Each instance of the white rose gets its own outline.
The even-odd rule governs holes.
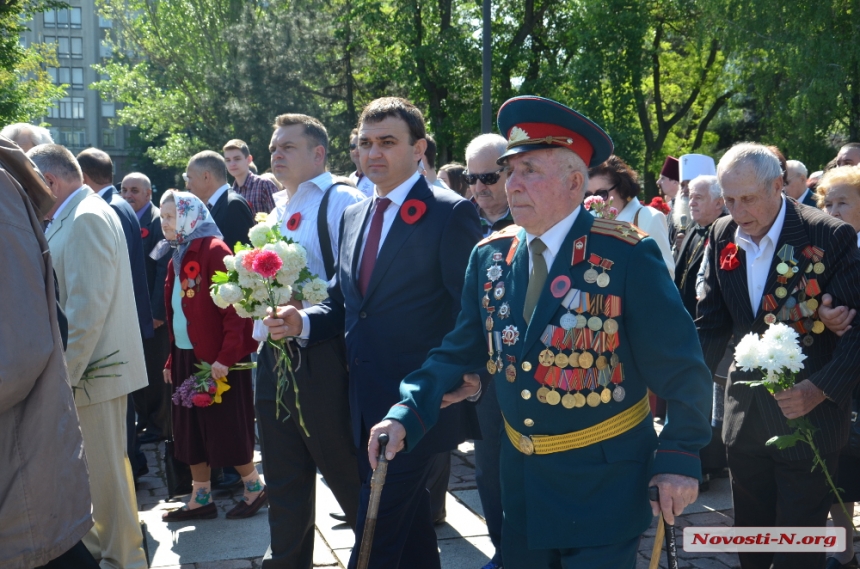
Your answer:
[[[271,232],[271,227],[265,223],[259,223],[251,228],[248,235],[252,245],[257,248],[262,248],[269,240]]]
[[[219,287],[218,293],[223,300],[228,303],[231,304],[238,302],[243,299],[243,293],[240,287],[234,283],[225,283]]]

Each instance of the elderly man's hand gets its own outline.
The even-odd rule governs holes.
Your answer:
[[[851,323],[856,315],[856,309],[850,309],[845,306],[833,308],[832,303],[833,300],[830,294],[825,293],[822,297],[821,303],[818,310],[820,319],[828,329],[840,337],[846,332],[851,329]]]
[[[445,408],[451,405],[462,401],[469,397],[475,396],[481,389],[479,376],[476,374],[465,374],[463,377],[463,384],[454,391],[444,394],[440,408]]]
[[[288,337],[295,337],[301,334],[303,325],[301,315],[297,309],[293,306],[286,306],[278,307],[276,314],[272,314],[272,308],[267,309],[269,316],[263,320],[263,324],[268,327],[269,334],[272,340],[279,340]]]
[[[651,501],[652,511],[656,517],[662,511],[665,521],[671,525],[674,525],[674,517],[681,514],[686,507],[697,499],[698,493],[698,481],[694,478],[676,474],[663,473],[655,475],[650,481],[649,486],[657,486],[659,490],[659,503]]]
[[[823,391],[816,386],[809,380],[805,379],[790,389],[777,393],[774,396],[782,412],[787,419],[794,419],[806,415],[825,399]]]
[[[377,467],[379,452],[379,444],[378,439],[380,434],[387,433],[389,437],[389,441],[386,447],[386,458],[390,461],[395,457],[396,453],[402,450],[405,446],[405,440],[406,432],[404,427],[399,421],[391,420],[384,420],[371,428],[368,444],[368,456],[370,465],[373,470]]]

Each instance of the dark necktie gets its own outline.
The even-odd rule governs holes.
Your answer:
[[[378,253],[382,230],[384,214],[392,200],[385,198],[377,198],[376,208],[372,219],[370,228],[361,261],[359,273],[359,290],[363,296],[365,295],[374,269]]]
[[[48,228],[53,221],[53,219],[47,219],[42,221],[41,225],[42,225],[43,232],[46,232]]]
[[[530,274],[526,295],[523,317],[529,323],[536,305],[543,289],[547,278],[548,272],[546,261],[542,253],[546,250],[546,246],[539,238],[535,238],[528,244],[531,253],[532,263],[532,270]]]

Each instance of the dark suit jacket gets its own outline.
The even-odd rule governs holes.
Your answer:
[[[814,192],[810,191],[811,192],[806,193],[802,202],[803,204],[811,207],[818,208],[817,203]]]
[[[220,197],[211,209],[210,213],[232,252],[236,243],[240,242],[249,245],[248,231],[255,225],[253,213],[248,203],[240,194],[228,189]]]
[[[152,310],[150,306],[143,247],[141,241],[141,231],[140,224],[134,211],[131,207],[120,195],[116,188],[111,186],[107,194],[106,201],[119,217],[126,240],[132,273],[135,300],[142,339],[152,338],[154,334]]]
[[[154,319],[164,321],[166,317],[165,312],[164,293],[167,274],[167,268],[172,255],[165,255],[159,260],[152,259],[149,255],[157,244],[164,239],[160,216],[160,209],[152,203],[141,219],[141,238],[144,256],[151,310]]]
[[[679,290],[684,306],[690,315],[695,319],[697,302],[696,293],[696,280],[704,255],[707,243],[707,236],[710,226],[703,228],[697,224],[693,224],[687,231],[681,245],[674,253],[675,267],[674,281]]]
[[[323,303],[308,309],[311,342],[327,339],[345,331],[350,377],[350,403],[355,444],[363,449],[362,435],[386,415],[390,407],[401,400],[400,380],[421,366],[431,349],[440,345],[445,334],[453,329],[460,306],[460,301],[469,254],[481,235],[479,218],[473,205],[452,192],[431,188],[421,176],[406,198],[421,200],[428,206],[423,216],[413,224],[406,223],[400,214],[396,217],[382,245],[365,298],[358,290],[358,269],[365,226],[369,223],[373,200],[365,200],[346,209],[342,224],[336,280],[329,290],[330,298]],[[414,452],[434,453],[452,449],[466,438],[481,438],[473,403],[463,402],[442,410],[438,422]]]
[[[802,206],[787,197],[784,227],[774,251],[779,251],[785,243],[793,245],[800,270],[785,286],[790,293],[785,299],[777,299],[780,308],[789,298],[797,298],[793,288],[803,277],[816,278],[821,290],[834,296],[834,306],[860,307],[860,253],[855,232],[850,226],[818,210]],[[767,328],[764,318],[767,312],[761,308],[753,316],[750,303],[744,250],[738,249],[739,266],[731,271],[720,267],[720,252],[735,239],[736,223],[728,216],[714,222],[710,236],[710,258],[705,274],[705,293],[698,305],[697,327],[707,363],[713,373],[723,355],[732,334],[739,339],[751,331],[761,335]],[[827,398],[810,412],[808,417],[818,429],[814,440],[823,454],[836,451],[847,442],[849,423],[849,407],[851,392],[860,375],[860,318],[855,318],[851,329],[841,339],[827,329],[822,334],[812,334],[815,343],[802,349],[807,358],[796,382],[808,379],[823,391]],[[763,388],[739,383],[759,380],[760,372],[741,372],[732,363],[728,374],[723,436],[727,447],[734,444],[747,413],[759,413],[768,432],[755,434],[763,443],[772,436],[790,434],[786,420],[773,397]],[[800,253],[808,245],[819,247],[825,252],[822,261],[826,268],[822,274],[806,273],[806,266],[812,262]],[[791,461],[812,457],[808,445],[799,444],[780,453]],[[772,294],[777,286],[776,265],[781,261],[775,253],[765,289],[766,294]]]

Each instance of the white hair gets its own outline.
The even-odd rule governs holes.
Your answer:
[[[505,138],[498,134],[490,133],[480,135],[472,140],[467,146],[465,153],[467,163],[478,154],[486,148],[494,148],[500,157],[507,149],[507,142]]]
[[[749,164],[755,171],[757,184],[770,192],[773,181],[779,179],[782,185],[783,172],[779,160],[773,152],[765,146],[760,144],[744,142],[736,144],[729,149],[721,159],[717,167],[717,176],[721,180],[728,171],[736,169],[743,165]]]
[[[797,160],[787,160],[786,165],[787,169],[794,171],[802,175],[806,179],[808,175],[808,170],[806,166],[801,162]]]
[[[55,144],[49,131],[45,128],[27,123],[14,123],[3,128],[0,134],[11,140],[16,141],[23,135],[28,136],[33,146],[45,144]]]
[[[568,173],[577,171],[581,173],[583,177],[584,188],[588,188],[589,174],[588,176],[589,169],[580,156],[574,152],[569,150],[565,152],[556,152],[559,162],[560,163],[568,167]],[[568,150],[566,149],[557,149],[560,150]]]
[[[689,182],[689,186],[692,192],[693,186],[700,184],[707,185],[711,201],[721,197],[721,189],[718,178],[712,175],[700,175]]]

